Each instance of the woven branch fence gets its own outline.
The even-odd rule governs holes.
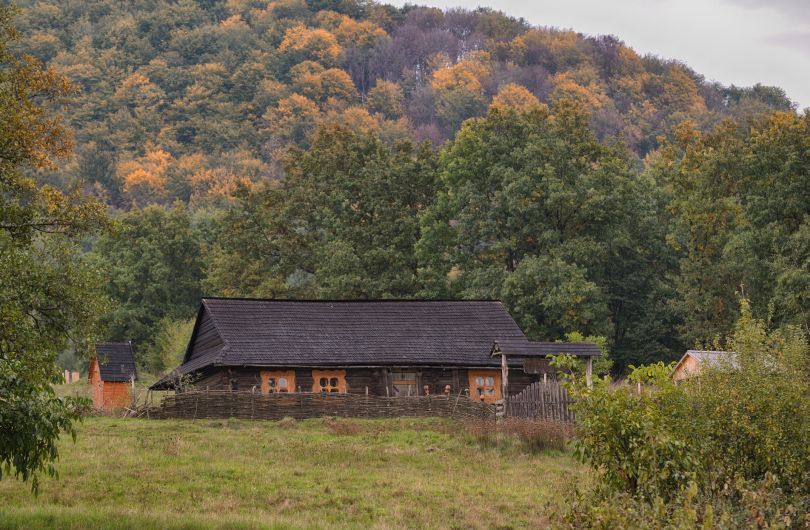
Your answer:
[[[370,418],[413,416],[440,416],[460,419],[495,420],[495,407],[463,396],[430,396],[388,397],[333,393],[327,394],[312,393],[266,394],[247,392],[213,391],[190,391],[183,393],[165,396],[159,405],[145,409],[139,415],[161,419],[175,418],[186,419],[206,418],[211,419],[233,418],[278,420],[287,417],[302,419],[328,416]]]
[[[570,405],[575,402],[567,393],[566,389],[555,380],[533,382],[518,394],[508,397],[505,404],[506,409],[505,416],[510,417],[525,418],[571,422],[575,421],[575,415],[570,409]]]

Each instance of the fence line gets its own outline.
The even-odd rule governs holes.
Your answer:
[[[573,422],[575,417],[569,406],[575,401],[570,398],[565,388],[555,380],[533,382],[518,394],[508,398],[505,403],[505,416],[510,417],[518,417],[548,420]]]
[[[159,405],[145,409],[140,415],[158,419],[177,418],[194,419],[199,418],[218,419],[227,418],[276,420],[286,417],[301,419],[329,416],[373,418],[408,416],[441,416],[462,419],[490,420],[495,418],[495,407],[463,396],[427,396],[389,397],[349,394],[289,393],[265,394],[254,392],[208,391],[190,391],[182,393],[164,396]]]

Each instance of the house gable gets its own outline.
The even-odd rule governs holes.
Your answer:
[[[199,310],[195,326],[184,357],[183,363],[198,359],[205,358],[207,359],[221,352],[225,344],[205,304],[203,304]]]

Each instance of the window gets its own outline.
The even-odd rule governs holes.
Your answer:
[[[318,370],[312,370],[313,384],[313,392],[318,393],[347,393],[347,388],[345,370],[334,370],[330,371]]]
[[[501,373],[497,370],[471,370],[468,372],[469,378],[470,397],[474,399],[478,399],[488,403],[494,403],[502,398],[501,379]]]
[[[417,374],[414,372],[401,372],[395,371],[391,373],[393,396],[414,396],[418,395],[417,388]]]
[[[274,393],[284,393],[295,392],[295,371],[260,371],[261,383],[261,392],[265,394]]]

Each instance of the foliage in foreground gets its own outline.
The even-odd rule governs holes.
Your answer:
[[[53,464],[58,455],[57,441],[62,431],[73,433],[73,424],[84,404],[83,400],[56,397],[51,386],[62,378],[56,363],[57,354],[69,344],[84,352],[90,347],[95,317],[103,306],[95,287],[97,274],[81,255],[81,238],[103,222],[100,204],[81,199],[78,194],[67,195],[47,186],[39,187],[26,171],[54,167],[54,160],[69,155],[71,142],[57,115],[52,115],[46,106],[59,102],[71,90],[64,79],[29,57],[18,58],[13,51],[18,36],[10,23],[14,10],[3,3],[0,7],[0,478],[9,475],[31,480],[35,491],[39,472],[55,475]]]
[[[599,473],[602,485],[594,507],[576,503],[566,519],[574,527],[635,526],[634,522],[649,521],[641,526],[657,526],[650,521],[667,522],[671,527],[690,528],[696,525],[730,527],[746,526],[800,528],[810,525],[810,402],[810,349],[800,329],[790,328],[769,332],[762,322],[753,319],[746,300],[742,300],[741,317],[726,348],[736,353],[715,365],[704,366],[700,377],[677,384],[670,380],[671,366],[657,365],[635,368],[627,383],[612,385],[607,378],[597,381],[592,391],[575,382],[572,386],[579,401],[575,406],[579,421],[576,449],[578,457]]]

